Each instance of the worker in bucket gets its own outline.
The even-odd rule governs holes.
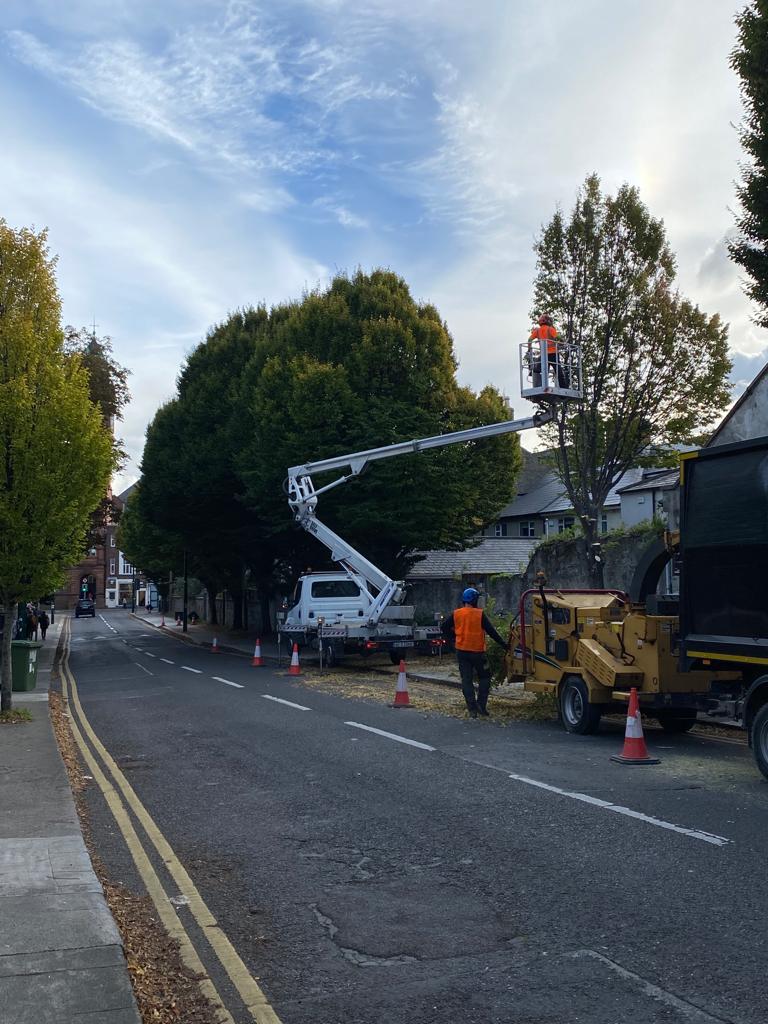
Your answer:
[[[507,645],[488,618],[483,610],[478,608],[479,592],[473,586],[463,590],[461,607],[456,609],[443,621],[442,630],[444,635],[453,637],[462,684],[462,690],[470,717],[488,716],[487,703],[490,690],[491,676],[485,650],[487,634],[506,651]],[[475,672],[478,680],[477,693],[474,684]]]
[[[567,388],[567,383],[565,369],[558,357],[557,331],[549,314],[542,314],[538,320],[538,326],[532,329],[529,340],[529,362],[532,368],[533,382],[534,387],[541,387],[541,355],[542,347],[546,345],[546,352],[547,368],[560,388]]]

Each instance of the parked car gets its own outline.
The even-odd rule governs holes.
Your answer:
[[[95,603],[89,599],[80,599],[77,604],[75,610],[75,617],[78,618],[82,616],[88,616],[95,617]]]

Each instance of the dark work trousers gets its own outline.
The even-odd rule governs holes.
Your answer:
[[[491,681],[490,669],[485,652],[479,652],[456,650],[456,656],[462,683],[462,691],[469,711],[486,710]],[[473,680],[476,671],[478,678],[478,687],[476,696]]]

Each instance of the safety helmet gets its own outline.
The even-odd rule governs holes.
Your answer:
[[[553,321],[551,316],[547,314],[543,314],[539,316],[538,324],[544,326],[553,326]]]
[[[473,587],[468,587],[463,591],[462,600],[465,603],[475,603],[479,598],[479,591]]]

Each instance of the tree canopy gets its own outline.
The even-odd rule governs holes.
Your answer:
[[[747,273],[746,293],[760,308],[755,318],[760,326],[768,328],[768,0],[752,0],[736,17],[738,40],[729,60],[739,78],[745,114],[740,127],[740,139],[749,160],[741,167],[741,183],[736,190],[742,211],[737,219],[738,234],[730,245],[731,258]]]
[[[11,705],[10,652],[11,633],[10,624],[16,602],[53,591],[61,580],[65,567],[80,558],[90,515],[107,488],[114,463],[111,435],[104,427],[99,409],[89,398],[88,377],[78,360],[65,357],[60,320],[60,303],[55,280],[55,260],[49,255],[45,231],[14,230],[0,219],[0,431],[2,462],[0,466],[0,599],[8,625],[4,634],[2,666],[2,710]]]
[[[478,395],[458,385],[451,337],[434,307],[414,301],[405,282],[391,271],[338,275],[328,287],[269,310],[259,306],[234,313],[191,353],[179,377],[177,396],[160,410],[148,429],[140,487],[147,515],[156,526],[176,533],[195,560],[194,573],[210,587],[223,585],[237,594],[246,569],[262,593],[291,574],[330,563],[326,549],[294,525],[282,487],[288,465],[505,419],[510,413],[501,395],[489,386]],[[518,438],[509,436],[378,464],[369,474],[324,498],[320,515],[375,562],[394,574],[404,572],[422,548],[460,546],[491,520],[512,495],[520,461]]]
[[[335,278],[326,291],[308,294],[302,301],[274,308],[263,325],[258,343],[243,376],[242,397],[247,416],[238,466],[246,487],[246,500],[263,524],[272,542],[297,568],[327,564],[326,550],[297,532],[289,517],[281,485],[289,465],[505,419],[509,412],[500,394],[489,386],[479,396],[457,384],[452,339],[434,306],[415,302],[404,280],[392,272],[380,270]],[[318,516],[391,574],[403,574],[419,549],[459,547],[489,522],[512,495],[520,461],[518,437],[508,436],[378,463],[362,477],[323,497]]]
[[[695,434],[713,422],[729,400],[727,330],[717,315],[708,316],[673,288],[676,267],[662,221],[652,217],[636,189],[624,184],[613,197],[602,192],[597,175],[586,178],[569,219],[558,210],[536,240],[537,272],[534,290],[535,311],[551,313],[563,338],[582,347],[584,402],[559,408],[545,434],[554,447],[557,469],[587,538],[594,543],[599,513],[611,489],[630,467],[644,461],[657,461],[669,447],[690,442]],[[599,582],[599,568],[595,566],[595,582]]]

